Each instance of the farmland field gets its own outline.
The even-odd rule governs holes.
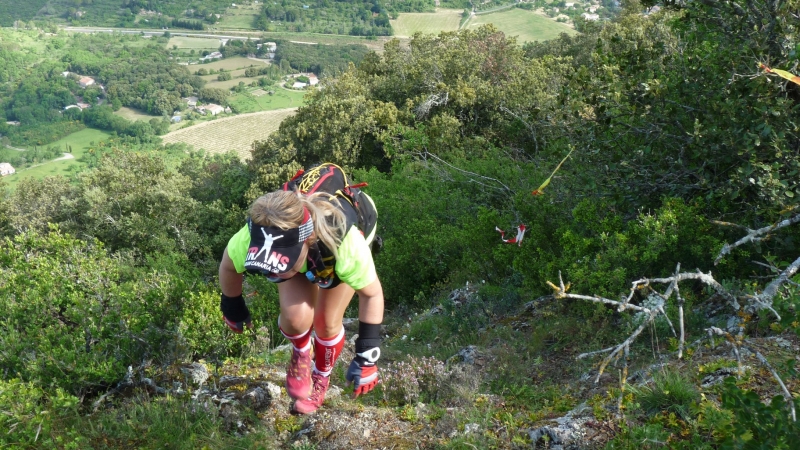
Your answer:
[[[229,97],[228,101],[232,108],[241,113],[247,113],[288,108],[298,107],[303,105],[305,92],[301,91],[294,91],[273,87],[263,89],[274,91],[274,95],[257,95],[262,92],[250,93],[250,92],[238,94]]]
[[[217,26],[221,29],[254,29],[253,25],[254,25],[257,17],[259,16],[261,9],[260,5],[239,5],[236,7],[228,7]]]
[[[182,142],[193,146],[197,149],[204,149],[211,153],[222,153],[234,150],[242,160],[249,158],[252,143],[257,140],[264,140],[277,129],[284,119],[295,114],[296,108],[278,110],[239,115],[210,121],[168,133],[162,137],[164,144]]]
[[[508,37],[516,36],[519,44],[526,42],[550,40],[557,37],[562,33],[575,34],[576,32],[573,28],[537,13],[516,8],[494,13],[474,16],[467,22],[466,27],[471,29],[486,24],[492,23]]]
[[[426,34],[437,34],[442,31],[453,31],[458,30],[462,12],[461,10],[437,8],[436,13],[400,13],[398,19],[390,21],[396,37],[410,37],[418,32]]]
[[[181,36],[172,36],[166,45],[166,48],[171,49],[176,45],[178,49],[197,50],[217,50],[220,45],[220,40],[216,38],[205,38]]]
[[[120,116],[131,121],[142,120],[148,121],[153,118],[160,118],[160,116],[154,116],[133,108],[126,107],[122,107],[113,114],[115,114]]]
[[[359,36],[331,35],[312,33],[284,32],[262,32],[261,36],[268,40],[273,39],[278,40],[283,39],[296,42],[298,41],[316,43],[325,45],[330,44],[360,44],[365,46],[371,50],[382,53],[384,44],[397,36],[379,36],[372,40],[367,39]]]
[[[191,66],[193,71],[204,67],[207,70],[217,70],[224,69],[229,71],[239,69],[246,68],[252,66],[258,66],[266,64],[265,61],[249,59],[245,57],[237,56],[235,57],[225,58],[208,63],[195,65]]]
[[[235,69],[237,70],[228,71],[231,75],[232,78],[242,77],[247,69]],[[199,77],[203,79],[207,82],[212,82],[217,80],[219,74],[212,74],[208,75],[203,75]]]
[[[258,81],[259,77],[242,77],[238,78],[232,78],[231,80],[221,81],[211,81],[206,84],[206,87],[211,88],[218,88],[228,90],[236,86],[238,86],[239,82],[243,82],[247,85],[254,81]]]
[[[13,190],[22,179],[33,178],[41,179],[46,176],[65,175],[84,166],[79,160],[91,146],[110,137],[108,133],[96,129],[86,128],[71,134],[55,142],[49,144],[44,147],[56,146],[62,148],[66,154],[69,145],[73,158],[65,159],[52,160],[39,165],[19,170],[16,174],[9,176],[3,178]]]

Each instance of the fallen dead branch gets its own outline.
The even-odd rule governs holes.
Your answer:
[[[556,299],[568,299],[588,301],[613,306],[619,312],[629,311],[637,314],[641,321],[636,329],[623,341],[610,347],[580,354],[577,359],[606,354],[599,364],[595,383],[597,383],[609,364],[624,356],[623,375],[620,380],[621,395],[623,395],[627,376],[630,345],[637,339],[644,329],[652,324],[659,317],[664,317],[674,335],[678,337],[678,359],[683,358],[686,336],[684,310],[685,301],[680,292],[679,284],[684,281],[698,281],[711,288],[730,305],[733,313],[750,313],[764,309],[770,311],[777,320],[781,320],[781,316],[773,307],[773,302],[783,284],[795,284],[790,280],[800,269],[800,256],[774,278],[760,294],[733,292],[720,284],[710,273],[697,272],[681,272],[679,263],[673,275],[665,278],[645,278],[634,281],[627,295],[618,301],[602,297],[569,293],[570,283],[565,283],[559,271],[559,285],[547,282],[554,292],[552,296]],[[743,369],[741,348],[748,349],[767,368],[780,386],[791,408],[791,418],[796,422],[796,413],[792,397],[784,382],[762,354],[745,346],[744,326],[740,326],[735,336],[730,332],[713,326],[704,330],[714,346],[714,336],[721,336],[730,344],[737,359],[738,375],[742,375]],[[748,234],[731,245],[726,244],[716,259],[715,264],[733,249],[744,244],[765,239],[776,230],[800,222],[799,214],[771,226],[753,230],[746,228]],[[664,308],[674,298],[678,310],[679,335]],[[630,303],[638,294],[646,296],[647,300],[640,305]],[[658,285],[667,287],[657,289]]]

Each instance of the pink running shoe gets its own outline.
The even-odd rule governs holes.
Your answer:
[[[323,404],[327,390],[328,390],[330,378],[321,375],[317,373],[313,373],[311,377],[313,381],[313,389],[310,396],[306,399],[296,400],[294,407],[295,411],[301,414],[309,414],[314,412]]]
[[[303,351],[293,350],[291,360],[287,369],[286,380],[286,387],[288,395],[295,400],[308,397],[311,392],[311,381],[312,353],[313,345],[309,350]]]

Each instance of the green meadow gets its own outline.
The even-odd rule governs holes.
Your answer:
[[[466,23],[466,27],[472,29],[490,23],[510,37],[515,36],[519,45],[525,42],[544,41],[558,37],[562,33],[573,34],[577,33],[572,27],[531,11],[522,10],[516,7],[505,11],[474,16]]]
[[[128,107],[121,107],[119,110],[114,112],[115,114],[120,116],[131,121],[143,120],[148,121],[154,118],[160,118],[160,116],[151,115],[137,109]]]
[[[261,12],[261,5],[238,5],[235,7],[229,7],[223,15],[217,26],[220,29],[244,29],[248,30],[255,29],[254,27],[255,23]]]
[[[260,93],[258,89],[251,89],[247,92],[237,94],[229,98],[229,103],[234,110],[238,113],[247,113],[297,107],[302,106],[304,101],[305,91],[294,91],[276,87],[268,87],[261,90],[264,91],[273,90],[273,95],[264,94],[260,95],[254,95],[253,92]]]
[[[71,134],[59,140],[45,146],[47,147],[58,146],[66,153],[70,150],[74,158],[53,160],[27,168],[18,170],[17,173],[3,178],[13,190],[22,179],[35,178],[42,178],[46,176],[67,175],[81,168],[84,165],[80,161],[86,151],[94,145],[110,137],[109,133],[100,130],[89,128],[84,129]]]
[[[443,31],[453,31],[458,30],[462,12],[461,10],[449,9],[438,9],[433,13],[403,13],[399,14],[397,19],[390,21],[396,37],[412,37],[415,33],[432,34],[437,34]]]
[[[166,45],[166,49],[172,49],[176,47],[181,50],[207,50],[214,51],[218,49],[220,45],[220,40],[217,38],[205,38],[185,36],[172,36]]]

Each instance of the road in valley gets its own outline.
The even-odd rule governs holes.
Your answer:
[[[156,30],[134,29],[115,28],[93,27],[63,27],[65,31],[84,33],[110,33],[133,34],[142,34],[152,36],[162,36],[165,32],[169,32],[171,36],[181,36],[207,38],[245,40],[250,39],[255,35],[260,35],[260,32],[236,32],[240,34],[227,34],[203,33],[167,30]]]

